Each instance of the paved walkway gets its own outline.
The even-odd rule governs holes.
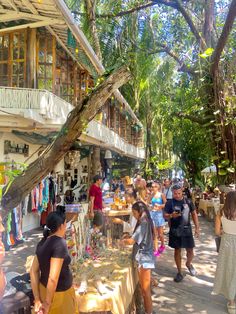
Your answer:
[[[2,266],[3,266],[5,272],[17,272],[21,274],[25,273],[26,272],[25,267],[26,260],[28,256],[33,255],[34,255],[37,243],[39,242],[43,232],[42,228],[39,228],[39,229],[32,230],[34,231],[24,233],[24,236],[26,240],[23,244],[18,245],[10,250],[6,252],[6,255]]]
[[[200,218],[201,228],[201,238],[196,243],[194,264],[198,272],[198,276],[195,278],[190,276],[186,271],[186,275],[184,279],[181,283],[176,283],[172,280],[176,273],[176,270],[173,259],[173,250],[168,248],[158,261],[157,273],[156,275],[159,282],[159,286],[153,290],[154,310],[159,314],[186,314],[190,313],[195,314],[218,314],[227,313],[225,304],[227,304],[223,297],[211,295],[213,285],[217,256],[215,249],[213,223],[207,222],[206,219]],[[35,230],[33,234],[26,234],[27,242],[15,248],[7,253],[5,258],[4,265],[6,271],[13,271],[21,273],[25,272],[24,266],[27,256],[34,254],[36,244],[39,240],[42,234],[42,230]],[[182,264],[185,265],[185,258]]]
[[[153,291],[154,310],[159,314],[173,313],[184,314],[192,313],[197,314],[218,314],[227,313],[226,306],[226,302],[224,298],[220,296],[215,296],[211,295],[214,280],[217,258],[217,254],[215,250],[214,231],[212,222],[208,222],[205,218],[200,218],[201,230],[201,237],[196,242],[194,265],[198,273],[197,277],[191,277],[185,267],[185,252],[183,252],[183,268],[186,276],[181,283],[176,283],[172,280],[176,273],[176,270],[173,257],[173,249],[168,248],[162,256],[158,259],[157,276],[159,283],[159,287],[155,288]]]

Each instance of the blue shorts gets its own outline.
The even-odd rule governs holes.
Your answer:
[[[163,211],[150,211],[150,214],[155,228],[156,227],[163,227],[165,224],[165,220],[163,215]]]
[[[138,264],[138,268],[149,269],[155,269],[155,264],[151,262],[148,262],[144,263],[140,263]]]

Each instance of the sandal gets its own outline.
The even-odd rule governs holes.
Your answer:
[[[160,255],[160,253],[157,249],[155,252],[154,250],[154,255],[155,257],[159,257]]]
[[[232,305],[230,305],[229,301],[227,304],[228,313],[231,314],[236,314],[236,304]]]

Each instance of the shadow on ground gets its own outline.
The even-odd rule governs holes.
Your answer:
[[[199,240],[197,238],[196,243],[194,265],[198,273],[197,277],[191,277],[188,272],[185,266],[185,253],[183,250],[183,260],[184,280],[180,283],[176,283],[172,280],[176,273],[176,270],[173,258],[173,249],[167,248],[166,252],[158,259],[156,272],[153,275],[158,278],[159,286],[153,290],[153,299],[154,309],[158,314],[171,313],[186,314],[190,313],[199,314],[218,314],[227,313],[226,306],[226,300],[220,296],[213,296],[212,294],[217,258],[217,254],[215,248],[213,224],[214,223],[206,221],[204,218],[200,218],[201,230],[201,236]]]

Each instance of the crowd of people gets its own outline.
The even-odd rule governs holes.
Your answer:
[[[159,182],[154,180],[147,183],[139,174],[131,184],[124,187],[124,195],[127,205],[133,209],[129,221],[124,221],[118,218],[114,218],[113,223],[123,225],[123,237],[120,242],[122,246],[133,245],[133,252],[132,257],[134,265],[137,269],[144,302],[145,314],[153,313],[152,299],[151,295],[152,271],[156,268],[158,257],[164,253],[166,246],[166,241],[163,229],[168,229],[168,246],[174,249],[174,259],[177,271],[173,281],[180,283],[184,278],[182,268],[182,250],[186,251],[186,266],[191,276],[196,276],[197,272],[193,265],[194,249],[195,244],[194,237],[199,237],[200,231],[198,216],[196,209],[192,201],[189,186],[186,182],[173,182],[169,179]],[[48,215],[43,238],[38,245],[30,273],[31,277],[31,284],[35,301],[34,313],[44,314],[77,313],[75,293],[72,277],[69,266],[71,261],[65,239],[66,226],[65,211],[64,206],[58,206],[56,210]],[[224,295],[228,301],[227,306],[229,314],[236,314],[235,298],[236,292],[236,191],[232,191],[227,194],[224,206],[218,213],[216,217],[215,230],[216,234],[221,237],[221,241],[213,293]],[[104,204],[102,197],[102,187],[103,181],[100,176],[96,176],[89,192],[89,202],[88,216],[93,223],[100,221],[99,225],[104,224],[103,213]],[[113,186],[114,192],[118,187],[116,181]],[[1,278],[1,268],[0,271],[0,282],[5,280]],[[1,251],[0,258],[5,254]]]

